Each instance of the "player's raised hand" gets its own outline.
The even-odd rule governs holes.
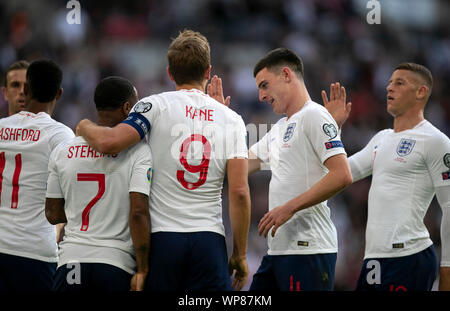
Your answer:
[[[222,80],[216,75],[214,75],[211,80],[207,87],[207,94],[211,97],[218,101],[218,102],[223,104],[228,107],[229,107],[231,99],[231,98],[232,97],[228,96],[224,99],[223,93]]]
[[[260,221],[258,227],[258,231],[259,235],[266,237],[271,228],[273,227],[271,235],[274,236],[278,228],[286,222],[292,217],[294,213],[292,208],[285,204],[286,205],[279,206],[266,213]]]
[[[242,289],[246,282],[249,272],[248,266],[247,262],[246,257],[239,257],[232,255],[229,261],[228,267],[230,276],[234,273],[234,277],[232,282],[232,286],[235,290],[239,291]]]
[[[321,94],[322,94],[323,103],[325,107],[333,117],[340,129],[347,119],[350,113],[351,109],[351,102],[346,103],[346,91],[344,86],[341,86],[339,82],[330,84],[330,98],[329,102],[326,91],[322,90]]]
[[[136,272],[138,273],[134,274],[131,280],[130,285],[130,291],[142,291],[144,290],[145,282],[147,275],[147,273],[141,272]]]

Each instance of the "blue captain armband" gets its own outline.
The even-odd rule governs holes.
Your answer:
[[[129,125],[136,129],[139,134],[141,139],[145,137],[146,134],[150,132],[151,128],[151,126],[149,122],[145,117],[138,113],[134,112],[133,112],[129,114],[129,116],[122,123],[128,124]]]

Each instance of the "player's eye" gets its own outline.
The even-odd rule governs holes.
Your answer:
[[[17,82],[12,82],[11,85],[11,87],[16,88],[20,86],[21,85]]]

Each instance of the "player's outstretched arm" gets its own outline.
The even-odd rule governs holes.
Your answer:
[[[138,132],[131,126],[125,123],[121,123],[112,128],[108,127],[99,126],[93,122],[87,119],[83,119],[77,126],[76,131],[77,136],[82,136],[88,143],[91,146],[100,153],[111,154],[116,154],[125,149],[139,142],[141,138]]]
[[[59,224],[62,223],[67,223],[67,220],[64,208],[65,202],[66,201],[62,198],[46,198],[45,207],[45,215],[48,221],[53,225]]]
[[[326,91],[322,90],[322,95],[323,103],[325,107],[334,118],[339,128],[342,128],[342,126],[345,122],[349,116],[351,109],[351,102],[346,103],[346,91],[344,86],[341,86],[339,82],[330,84],[330,101],[327,96]]]
[[[247,159],[241,159],[235,158],[227,161],[227,175],[229,191],[229,199],[230,219],[233,236],[233,252],[229,262],[229,269],[230,275],[235,271],[232,287],[240,291],[245,284],[249,273],[246,256],[247,252],[247,241],[250,224],[250,193],[248,183],[248,163]]]
[[[315,205],[328,199],[339,192],[352,183],[352,177],[347,158],[344,154],[338,154],[327,159],[323,164],[328,168],[329,172],[320,180],[308,190],[300,195],[292,199],[284,204],[273,209],[264,215],[258,226],[258,232],[265,237],[273,226],[272,235],[273,237],[277,229],[292,217],[296,212]]]
[[[130,211],[129,222],[130,232],[136,256],[137,271],[132,278],[130,286],[131,291],[142,291],[144,288],[145,282],[148,272],[148,261],[150,245],[150,218],[148,200],[148,196],[144,194],[136,192],[130,192]]]

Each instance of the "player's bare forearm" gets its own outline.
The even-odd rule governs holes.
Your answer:
[[[108,127],[100,126],[87,119],[83,119],[77,126],[76,133],[84,138],[88,143],[91,146],[98,152],[106,154],[116,154],[132,145],[133,145],[140,141],[140,137],[137,131],[127,124],[121,123],[112,128]]]
[[[148,273],[148,260],[150,245],[150,229],[151,227],[148,200],[148,196],[144,194],[135,192],[130,192],[130,213],[129,222],[130,232],[136,255],[137,271],[139,273]]]
[[[227,173],[229,189],[229,197],[230,219],[233,235],[233,254],[238,257],[246,256],[247,246],[247,240],[250,223],[250,193],[248,183],[248,163],[247,159],[233,159],[227,161]]]
[[[325,176],[305,192],[294,198],[284,204],[273,209],[264,215],[258,226],[258,233],[266,237],[272,226],[272,236],[274,236],[277,229],[292,217],[296,212],[323,202],[336,194],[352,183],[352,177],[346,156],[341,154],[330,158],[324,163],[330,171]]]
[[[450,291],[450,267],[440,267],[439,275],[440,273],[439,280],[439,290],[442,291]]]
[[[248,276],[249,271],[247,261],[246,259],[248,234],[250,225],[250,195],[248,185],[241,188],[229,188],[230,208],[230,219],[233,235],[233,252],[229,262],[229,269],[230,275],[235,272],[232,284],[232,287],[237,290],[241,290],[245,284]]]
[[[63,198],[46,198],[45,207],[45,215],[48,221],[53,225],[55,225],[61,223],[67,223],[67,220],[64,209],[65,201]]]

